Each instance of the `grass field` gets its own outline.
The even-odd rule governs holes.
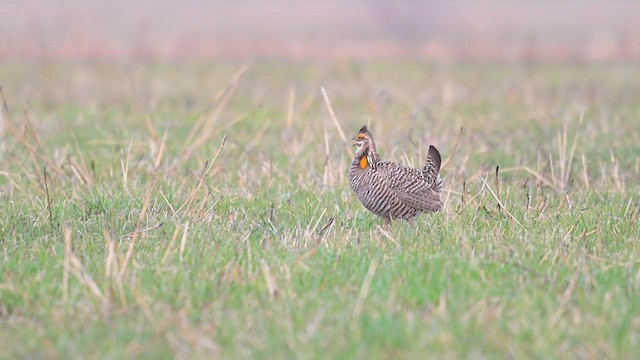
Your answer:
[[[640,352],[640,101],[640,74],[634,65],[517,65],[493,63],[439,65],[410,61],[295,63],[274,60],[249,63],[184,61],[117,63],[54,62],[0,63],[3,98],[0,171],[0,357],[5,358],[424,358],[636,358]],[[444,154],[445,211],[420,218],[416,231],[403,222],[384,232],[382,221],[366,211],[351,192],[346,178],[351,155],[350,138],[368,122],[384,158],[419,166],[432,143]],[[321,89],[325,89],[336,119],[332,118]]]

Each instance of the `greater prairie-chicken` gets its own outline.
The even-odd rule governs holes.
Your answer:
[[[440,211],[443,206],[441,198],[442,179],[439,174],[441,163],[441,157],[438,151],[434,146],[430,146],[424,168],[419,170],[404,166],[402,164],[386,161],[382,161],[377,152],[375,141],[367,126],[363,126],[358,133],[352,140],[356,141],[357,149],[349,171],[349,182],[352,189],[360,201],[366,208],[384,219],[385,227],[389,227],[392,220],[401,219],[407,220],[412,227],[416,227],[416,217],[421,213],[428,213]]]

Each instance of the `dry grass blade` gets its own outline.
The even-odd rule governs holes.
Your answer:
[[[453,159],[457,152],[459,142],[461,138],[463,131],[463,127],[461,127],[453,149],[450,156],[444,161],[441,167],[441,170],[445,168],[452,159]]]
[[[569,183],[571,175],[571,171],[575,156],[575,152],[577,143],[578,143],[579,134],[577,131],[574,136],[573,141],[568,159],[567,160],[568,164],[567,165],[567,169],[565,174],[564,183],[565,185]]]
[[[157,181],[157,172],[163,156],[167,138],[167,133],[165,132],[155,160],[155,167],[153,172],[151,181],[148,186],[146,191],[142,209],[141,211],[126,254],[125,258],[120,269],[120,278],[122,278],[128,267],[129,262],[132,256],[138,238],[141,232],[141,227],[144,220],[151,201],[152,193]]]
[[[11,128],[13,137],[18,140],[19,143],[23,146],[36,158],[43,162],[47,167],[55,172],[59,176],[63,176],[63,171],[53,162],[48,158],[43,155],[37,148],[33,146],[29,140],[25,138],[25,136],[18,131],[14,131],[13,127],[9,127]]]
[[[191,154],[198,148],[210,140],[214,133],[214,124],[227,104],[234,94],[239,85],[239,81],[249,68],[249,64],[245,64],[232,78],[216,97],[215,101],[219,100],[218,105],[208,119],[199,121],[192,127],[191,131],[187,137],[186,143],[187,145],[182,157],[184,162],[185,161],[190,158]]]
[[[523,225],[506,209],[496,194],[491,188],[487,182],[485,178],[480,177],[485,187],[486,187],[497,202],[500,207],[504,209],[504,211],[508,214],[510,218],[516,222],[520,227],[523,227]]]
[[[161,191],[158,191],[159,194],[163,199],[167,205],[170,209],[172,213],[172,215],[175,215],[176,213],[175,209],[173,207],[170,202],[167,198],[165,194]]]
[[[103,234],[105,241],[106,252],[105,259],[105,281],[111,284],[114,282],[117,287],[117,292],[120,299],[121,306],[124,308],[128,307],[122,279],[119,275],[117,247],[117,243],[110,235],[107,230],[103,228]]]
[[[140,293],[140,289],[137,287],[131,287],[131,293],[136,303],[141,310],[145,317],[148,322],[154,326],[157,326],[156,322],[157,322],[147,302],[145,297]]]
[[[279,291],[277,283],[274,276],[271,272],[270,268],[265,259],[260,259],[260,265],[267,287],[269,294],[270,298],[277,298]]]
[[[219,155],[223,149],[226,142],[226,134],[222,140],[221,144],[216,153],[201,176],[196,187],[192,191],[187,199],[183,204],[175,213],[186,213],[189,209],[195,197],[198,192],[202,187],[213,165],[217,159]]]
[[[216,200],[215,200],[213,204],[210,206],[209,207],[204,214],[204,217],[207,217],[211,223],[214,213],[213,211],[217,204],[225,197],[221,196]]]
[[[351,318],[353,322],[358,319],[363,309],[365,301],[369,291],[370,286],[376,271],[378,265],[379,259],[374,257],[371,262],[368,271],[363,281]]]
[[[184,226],[183,235],[181,239],[181,241],[179,253],[179,257],[181,262],[183,261],[183,255],[186,247],[186,243],[189,227],[189,221],[187,221]]]
[[[89,274],[80,260],[76,257],[71,248],[71,229],[67,226],[64,233],[65,249],[65,255],[63,265],[64,269],[63,276],[63,299],[66,303],[68,300],[68,274],[70,273],[83,285],[88,288],[100,305],[100,308],[104,317],[106,318],[108,307],[108,300],[93,279]]]
[[[456,176],[455,173],[450,182],[449,189],[445,190],[447,193],[447,195],[443,203],[443,209],[447,209],[448,207],[449,202],[451,194],[455,194],[457,192],[453,191],[453,187],[456,180]],[[464,191],[462,194],[462,200],[464,206]]]
[[[552,327],[555,327],[571,298],[573,292],[575,288],[577,282],[579,278],[579,273],[578,269],[576,269],[567,286],[561,298],[561,302],[556,311],[551,317],[549,321]]]
[[[331,228],[334,223],[334,217],[331,217],[325,225],[322,227],[318,233],[318,241],[321,241],[324,237],[326,232]]]
[[[295,259],[291,267],[292,270],[295,270],[297,266],[299,266],[302,262],[304,260],[312,256],[317,252],[320,242],[317,242],[312,248],[312,249],[300,256]]]
[[[163,266],[173,248],[180,230],[180,225],[177,225],[174,230],[171,240],[168,245],[162,258],[161,263]],[[185,227],[185,231],[186,233],[186,229]]]
[[[287,110],[287,118],[286,122],[287,126],[286,129],[290,130],[292,125],[294,112],[295,102],[295,94],[296,94],[294,85],[290,89],[289,94],[289,98]]]
[[[123,159],[123,155],[122,150],[120,156],[121,154],[120,162],[122,171],[123,181],[123,187],[126,192],[128,189],[128,178],[130,162],[132,146],[133,146],[133,138],[130,142],[127,150],[126,159]]]
[[[63,272],[62,288],[63,294],[63,303],[67,304],[68,302],[69,272],[69,268],[71,252],[71,231],[70,227],[66,226],[64,230],[64,249]]]
[[[2,87],[0,85],[0,96],[2,99],[3,104],[2,105],[2,109],[0,109],[0,156],[4,156],[6,148],[6,144],[5,133],[6,132],[5,128],[9,126],[8,123],[8,112],[6,102],[3,95],[2,91]],[[7,119],[4,119],[6,115]]]
[[[328,110],[332,120],[340,136],[344,143],[348,145],[348,141],[343,131],[339,122],[331,105],[331,103],[324,87],[321,87],[321,91],[325,101]],[[351,156],[354,156],[353,152],[351,148],[349,148],[350,150]]]
[[[131,258],[133,254],[136,243],[139,236],[143,229],[139,229],[144,220],[151,201],[152,193],[156,183],[156,179],[155,175],[151,182],[147,188],[142,208],[134,231],[131,235],[132,237],[130,241],[128,249],[124,260],[120,269],[120,277],[122,277],[126,271]]]
[[[76,162],[72,157],[68,157],[68,163],[69,161],[70,168],[74,175],[78,180],[82,184],[91,184],[92,180],[88,168],[84,167],[81,163]]]
[[[393,243],[397,248],[399,248],[401,247],[399,243],[391,236],[391,234],[382,227],[380,225],[376,225],[376,228],[381,232],[383,236]]]
[[[94,179],[91,175],[90,169],[85,159],[84,154],[77,140],[76,136],[72,133],[74,144],[76,148],[77,153],[80,159],[80,164],[74,164],[81,172],[84,178],[86,184],[92,184]]]
[[[108,301],[106,297],[105,297],[97,284],[90,275],[89,275],[81,261],[72,253],[70,259],[69,269],[70,273],[74,275],[77,279],[87,287],[99,302],[102,306],[102,310],[106,310],[108,306]]]
[[[586,160],[585,155],[583,152],[581,157],[582,163],[582,170],[583,182],[584,184],[586,189],[589,190],[590,186],[590,183],[588,174]]]
[[[148,114],[144,117],[145,121],[145,127],[147,131],[153,140],[154,141],[158,141],[159,139],[159,135],[156,130],[153,124],[153,120],[149,114]]]
[[[43,171],[44,181],[46,194],[47,208],[49,216],[50,226],[53,231],[54,226],[53,225],[53,216],[51,206],[52,202],[49,191],[47,173],[46,166]]]
[[[29,120],[27,110],[25,106],[24,118],[26,125],[25,133],[22,133],[13,127],[10,117],[6,100],[0,88],[0,95],[2,98],[2,106],[3,120],[6,115],[6,122],[2,121],[3,126],[5,125],[13,137],[30,152],[34,160],[38,159],[44,163],[50,169],[59,176],[63,176],[63,171],[50,159],[45,156],[46,152],[41,147],[39,139]],[[31,142],[27,137],[26,131],[29,131],[32,135],[33,139]],[[30,176],[29,172],[25,170],[25,175]],[[22,164],[18,163],[20,167],[24,170]],[[40,164],[35,164],[36,167],[40,167]],[[4,144],[4,133],[3,135],[2,141]],[[35,146],[31,144],[35,142]]]
[[[145,233],[158,229],[162,227],[164,223],[158,223],[158,224],[153,226],[127,233],[121,236],[121,238],[124,238],[132,236],[137,233]]]
[[[560,183],[555,184],[557,189],[564,191],[570,180],[576,147],[578,142],[579,134],[577,131],[574,136],[570,151],[568,148],[568,131],[567,129],[568,125],[566,121],[563,126],[562,132],[558,131],[557,137],[558,141],[558,150],[559,158],[558,160],[560,169]],[[584,115],[584,110],[582,110],[578,122],[582,123]]]
[[[536,177],[537,180],[541,182],[550,187],[554,187],[555,180],[551,181],[547,179],[539,173],[529,167],[525,166],[518,166],[520,167],[516,167],[504,168],[500,170],[503,173],[517,171],[524,171]]]
[[[312,229],[311,227],[311,223],[313,220],[319,208],[319,205],[314,211],[314,213],[311,218],[311,220],[307,225],[306,231],[305,232],[305,236],[308,238],[314,233],[320,222],[327,210],[328,209],[324,208],[323,209],[317,220],[314,225]]]
[[[328,188],[328,181],[330,169],[330,149],[328,133],[326,127],[327,126],[324,126],[324,130],[325,150],[325,157],[326,155],[323,173],[323,188],[326,189]]]
[[[497,198],[499,201],[500,204],[500,185],[499,170],[499,166],[496,166],[495,175],[496,190]],[[502,205],[500,205],[499,208],[498,207],[500,213],[502,214]]]

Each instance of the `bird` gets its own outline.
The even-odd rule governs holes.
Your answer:
[[[378,153],[373,135],[369,130],[367,126],[363,126],[352,140],[355,140],[356,151],[349,170],[349,183],[356,196],[365,208],[382,218],[386,229],[390,228],[392,220],[405,220],[415,229],[417,225],[416,218],[422,213],[431,213],[440,211],[443,207],[441,193],[443,180],[440,176],[441,157],[439,151],[431,145],[428,151],[424,167],[420,169],[416,169],[394,162],[382,160]]]

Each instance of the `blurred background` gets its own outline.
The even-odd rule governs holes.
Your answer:
[[[366,122],[395,141],[384,145],[393,159],[407,133],[421,134],[420,142],[438,144],[444,153],[451,153],[461,127],[466,131],[462,141],[477,161],[467,172],[483,171],[485,163],[530,164],[532,154],[557,150],[556,144],[546,141],[567,125],[587,130],[591,143],[600,142],[597,159],[611,148],[636,153],[638,136],[629,136],[638,122],[640,39],[640,2],[606,1],[472,1],[438,2],[336,1],[237,1],[134,1],[87,2],[67,1],[4,1],[0,19],[0,85],[14,118],[21,119],[26,106],[34,128],[53,146],[68,144],[68,132],[75,131],[81,144],[93,144],[93,155],[113,160],[113,148],[128,144],[132,138],[145,138],[151,123],[160,130],[171,129],[175,140],[187,138],[202,118],[212,117],[210,136],[229,134],[228,152],[252,153],[242,139],[248,136],[262,136],[255,127],[263,127],[262,149],[269,155],[287,153],[291,134],[318,134],[325,131],[335,144],[343,138],[330,119],[321,88],[325,89],[346,134],[354,132]],[[301,144],[311,142],[325,152],[325,139],[300,137]],[[348,164],[342,148],[335,150],[335,164]],[[218,129],[213,120],[236,125]],[[205,142],[204,155],[215,142]],[[179,151],[179,146],[169,142],[170,150]],[[531,133],[544,142],[531,142]],[[523,158],[513,158],[516,148]],[[593,123],[584,127],[583,117]]]
[[[489,60],[512,61],[570,61],[599,62],[640,60],[640,3],[613,1],[551,1],[477,2],[473,1],[439,2],[336,1],[308,2],[277,0],[273,1],[229,1],[225,2],[183,1],[126,1],[92,2],[63,1],[37,2],[5,1],[0,16],[0,58],[7,60],[46,59],[142,59],[220,58],[231,59],[281,58],[304,60],[386,58],[403,58],[412,57],[434,61]]]

